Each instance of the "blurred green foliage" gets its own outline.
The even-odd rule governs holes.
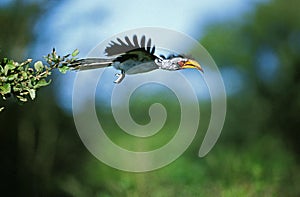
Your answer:
[[[230,125],[243,125],[250,130],[246,134],[248,140],[253,135],[256,139],[256,134],[262,135],[266,133],[283,137],[288,147],[299,153],[298,139],[300,139],[300,135],[297,129],[300,122],[298,118],[300,106],[299,104],[300,94],[299,90],[300,84],[300,59],[299,55],[300,49],[300,15],[294,8],[299,6],[300,2],[296,0],[286,1],[275,0],[268,3],[259,5],[256,10],[252,15],[247,15],[239,21],[229,22],[225,24],[218,24],[208,27],[207,33],[205,37],[202,41],[203,45],[213,54],[215,59],[219,66],[224,67],[233,67],[239,71],[243,77],[244,88],[240,93],[238,98],[229,98],[236,104],[228,110],[235,110],[234,115],[244,111],[243,118],[236,117]],[[240,131],[238,129],[235,134]]]
[[[32,31],[31,31],[34,25],[37,21],[44,10],[43,9],[46,1],[42,0],[38,1],[33,1],[29,3],[24,0],[14,0],[6,6],[0,7],[0,22],[1,26],[0,37],[0,59],[3,59],[5,57],[9,57],[17,61],[22,61],[23,57],[28,55],[28,46],[34,39],[34,35]]]
[[[299,147],[298,142],[299,138],[300,82],[300,47],[300,14],[297,10],[300,6],[300,0],[275,0],[259,4],[255,10],[236,21],[228,21],[207,26],[205,36],[200,42],[205,46],[221,69],[231,68],[237,70],[243,78],[242,89],[228,97],[228,109],[225,125],[220,138],[213,150],[205,158],[198,158],[197,153],[203,137],[209,118],[210,110],[209,103],[200,103],[201,119],[199,131],[194,141],[187,151],[178,160],[163,168],[152,172],[142,173],[128,173],[113,169],[100,162],[87,151],[76,132],[72,117],[61,110],[53,99],[55,91],[47,87],[43,88],[38,99],[21,107],[10,102],[8,109],[0,114],[1,130],[0,134],[1,174],[1,195],[8,196],[157,196],[300,196],[300,187]],[[108,131],[107,135],[120,146],[135,150],[146,150],[163,144],[174,135],[172,131],[178,127],[178,104],[175,98],[170,101],[159,99],[166,107],[169,115],[166,126],[159,135],[147,142],[143,139],[133,140],[123,134],[112,118],[112,112],[104,105],[98,104],[97,113],[101,122]],[[139,94],[131,106],[132,117],[139,123],[146,123],[150,119],[146,114],[148,106],[160,95],[155,95],[146,98]],[[26,44],[20,44],[8,40],[7,48],[0,48],[7,51],[6,56],[12,55],[23,57]],[[21,8],[12,6],[0,14],[7,16],[6,21],[0,20],[1,27],[9,21],[16,21],[15,16],[7,14]],[[40,12],[28,12],[22,20],[26,21]],[[29,35],[34,21],[30,22],[22,32]],[[39,9],[38,6],[22,5],[24,10]],[[22,39],[25,37],[14,33],[15,38]],[[0,44],[5,35],[0,32]],[[18,53],[17,48],[21,48]]]

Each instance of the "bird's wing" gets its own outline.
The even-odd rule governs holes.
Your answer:
[[[159,68],[154,61],[148,61],[150,62],[146,62],[138,64],[134,66],[129,67],[127,71],[126,70],[126,74],[135,74],[147,72],[158,69]]]
[[[143,62],[150,61],[154,61],[157,57],[154,55],[145,50],[146,49],[141,48],[137,48],[137,49],[132,50],[122,54],[117,57],[116,57],[114,61],[117,62],[115,61],[121,62],[125,62],[125,61],[130,59],[131,60],[137,61],[142,63]]]
[[[151,71],[151,70],[158,69],[158,65],[155,62],[156,56],[149,53],[144,49],[139,48],[128,52],[117,57],[112,65],[117,69],[123,70],[128,74],[133,74]]]
[[[127,53],[130,51],[139,50],[137,49],[143,50],[148,53],[154,55],[155,50],[155,46],[152,46],[151,43],[151,39],[148,39],[147,43],[146,41],[146,37],[144,36],[143,35],[140,42],[140,44],[136,35],[135,36],[134,34],[132,42],[128,37],[129,36],[125,36],[125,41],[124,41],[119,38],[117,38],[117,42],[113,41],[110,42],[109,46],[106,47],[105,50],[106,55],[109,56],[119,55],[122,54]]]

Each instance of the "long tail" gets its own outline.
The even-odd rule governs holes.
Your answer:
[[[101,68],[109,66],[113,63],[113,59],[103,58],[86,58],[84,59],[80,59],[74,62],[70,65],[70,67],[76,70],[88,70],[92,69]]]

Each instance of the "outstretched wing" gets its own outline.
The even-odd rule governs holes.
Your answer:
[[[147,43],[146,41],[146,37],[144,36],[143,35],[140,42],[140,44],[136,35],[134,35],[133,38],[132,43],[130,40],[127,35],[126,37],[125,35],[125,41],[124,41],[119,38],[117,38],[117,42],[115,41],[111,41],[109,45],[105,48],[105,52],[107,56],[111,56],[118,55],[122,54],[127,53],[130,51],[136,51],[134,50],[142,51],[151,55],[154,55],[155,51],[155,46],[151,46],[151,39],[148,39]]]

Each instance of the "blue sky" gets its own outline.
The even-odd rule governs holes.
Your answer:
[[[237,18],[254,7],[256,1],[226,0],[203,0],[199,1],[191,0],[170,0],[132,1],[112,0],[108,1],[98,0],[87,0],[83,1],[77,0],[69,0],[65,1],[56,1],[50,5],[57,4],[43,15],[40,19],[38,23],[34,28],[36,37],[36,41],[33,47],[33,52],[37,58],[47,54],[54,46],[60,54],[68,53],[77,48],[81,50],[80,57],[86,57],[88,52],[103,40],[108,38],[120,32],[135,28],[150,26],[168,28],[184,33],[198,40],[203,34],[203,30],[206,25],[215,21],[219,21]],[[65,76],[59,77],[55,84],[59,93],[57,98],[62,107],[68,110],[71,109],[72,84],[76,73],[70,73]],[[223,76],[226,84],[226,78],[233,80],[232,72],[226,71]],[[235,84],[234,80],[227,84]],[[238,88],[235,86],[230,86],[227,88]],[[237,80],[240,80],[237,74]]]
[[[77,0],[62,1],[55,7],[44,14],[35,28],[37,39],[37,47],[39,52],[42,47],[46,51],[54,45],[59,49],[67,52],[71,49],[80,47],[82,56],[84,56],[101,41],[117,33],[138,27],[151,26],[168,28],[185,33],[195,38],[200,37],[205,24],[217,20],[224,20],[237,17],[246,11],[248,11],[256,4],[247,0],[204,0],[200,1],[188,0],[184,1],[180,0],[171,0],[132,1],[112,0],[108,1],[96,0],[87,0],[83,1]]]

